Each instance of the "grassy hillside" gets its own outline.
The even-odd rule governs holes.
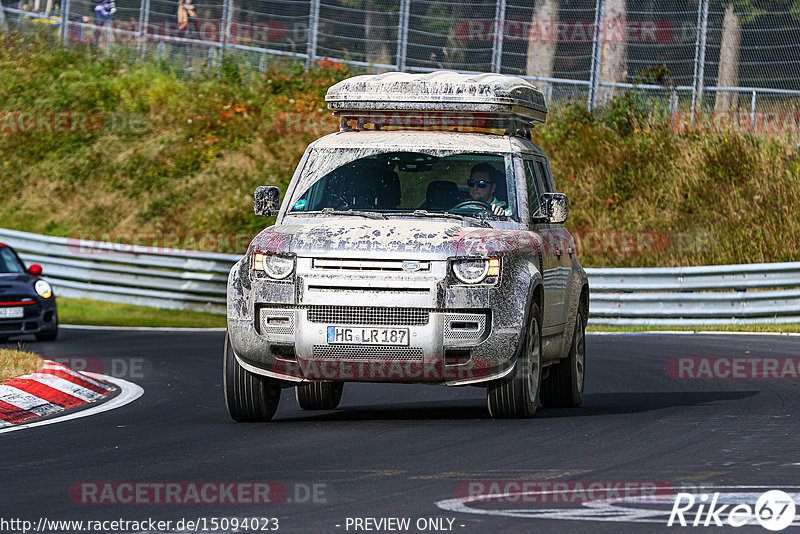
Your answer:
[[[326,113],[323,98],[327,86],[351,74],[340,64],[324,60],[306,74],[299,65],[275,61],[265,73],[247,69],[228,58],[220,68],[190,75],[166,62],[132,63],[80,50],[57,49],[44,40],[0,37],[0,191],[0,226],[55,235],[101,235],[107,232],[240,234],[240,245],[266,223],[252,215],[252,190],[259,184],[275,184],[284,189],[308,142],[336,128],[336,121]],[[800,240],[800,156],[787,138],[756,137],[744,134],[689,134],[673,132],[655,104],[634,93],[619,98],[592,115],[580,104],[557,106],[546,125],[536,131],[535,139],[549,154],[558,187],[571,197],[571,215],[567,225],[582,241],[582,261],[586,266],[679,265],[797,260]],[[55,124],[54,112],[65,112],[59,132],[46,132],[48,122]],[[19,119],[22,112],[34,113],[34,122]],[[192,239],[180,239],[178,245],[192,247]]]

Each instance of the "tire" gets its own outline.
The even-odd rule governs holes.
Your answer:
[[[274,416],[279,403],[281,388],[279,382],[273,379],[252,373],[243,368],[236,359],[228,335],[226,334],[224,353],[224,371],[223,376],[225,399],[228,411],[232,419],[239,422],[258,422],[269,421]]]
[[[541,336],[540,323],[541,319],[538,305],[533,304],[529,313],[529,323],[526,331],[524,345],[518,357],[513,376],[493,382],[487,388],[487,401],[489,412],[493,418],[525,418],[534,417],[538,404],[542,372]]]
[[[36,341],[56,341],[58,334],[58,320],[56,315],[55,324],[53,330],[46,331],[35,334]]]
[[[580,311],[576,317],[574,334],[568,357],[558,363],[551,366],[549,376],[542,384],[541,399],[544,407],[552,408],[573,408],[578,406],[582,403],[585,375],[585,318]]]
[[[57,326],[54,330],[42,332],[35,335],[36,340],[41,342],[52,341],[56,341],[58,334],[58,330]]]
[[[313,382],[296,386],[295,396],[299,407],[305,410],[332,410],[336,409],[340,402],[343,390],[343,382]]]

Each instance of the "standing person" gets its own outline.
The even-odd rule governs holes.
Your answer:
[[[94,18],[95,24],[98,28],[95,32],[94,44],[97,45],[99,33],[109,31],[109,33],[113,25],[113,16],[116,11],[115,0],[96,0],[96,4],[94,8]],[[107,40],[110,41],[110,36],[107,36]]]
[[[179,0],[177,10],[178,35],[181,39],[192,38],[196,33],[195,23],[193,19],[197,16],[195,10],[192,0]],[[178,45],[183,49],[184,60],[188,65],[189,57],[188,43],[182,42]]]

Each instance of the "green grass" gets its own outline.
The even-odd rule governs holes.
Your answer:
[[[587,332],[637,332],[660,331],[680,331],[703,332],[745,332],[764,333],[771,332],[794,333],[800,332],[800,324],[796,323],[776,324],[749,324],[727,325],[684,326],[666,325],[661,326],[653,325],[622,326],[602,325],[592,324],[591,317],[586,328]]]
[[[173,327],[226,327],[226,317],[222,315],[192,311],[171,310],[116,303],[103,302],[85,299],[58,298],[58,308],[59,322],[64,324],[112,326]]]

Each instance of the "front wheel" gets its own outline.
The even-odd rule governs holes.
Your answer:
[[[496,381],[487,386],[487,399],[489,411],[493,418],[529,418],[535,414],[538,403],[542,372],[541,359],[541,345],[540,314],[538,304],[533,304],[529,313],[529,320],[523,348],[518,357],[513,377]]]
[[[570,408],[579,406],[582,402],[585,376],[585,319],[580,311],[576,317],[574,336],[568,357],[558,363],[551,366],[549,375],[542,385],[541,399],[544,406],[550,408]]]
[[[54,327],[52,330],[45,331],[35,334],[36,341],[45,341],[43,342],[52,341],[56,341],[58,334],[58,320],[56,315]]]
[[[343,391],[343,382],[312,382],[296,386],[296,399],[299,407],[305,410],[333,410],[337,408],[340,402]]]
[[[279,403],[281,388],[276,380],[253,373],[242,367],[237,361],[228,335],[226,334],[224,353],[224,372],[223,381],[226,405],[231,418],[239,422],[255,422],[268,421],[274,416]]]

